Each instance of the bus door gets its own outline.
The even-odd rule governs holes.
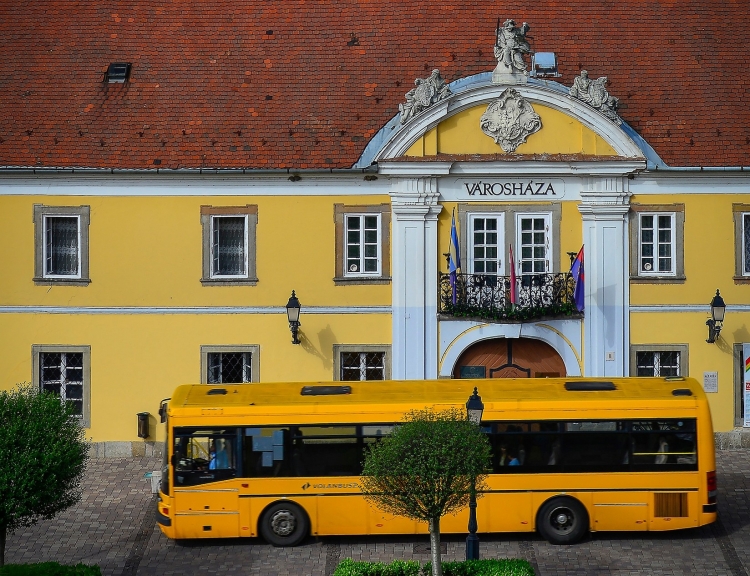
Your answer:
[[[238,488],[232,480],[237,476],[237,432],[231,429],[175,428],[173,457],[174,475],[174,496],[175,538],[203,538],[236,537],[239,529]]]

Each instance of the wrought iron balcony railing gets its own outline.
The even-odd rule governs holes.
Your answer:
[[[439,313],[446,316],[466,318],[478,318],[491,321],[529,321],[545,318],[578,317],[582,315],[577,309],[574,302],[575,278],[569,273],[520,275],[516,278],[517,296],[515,305],[511,303],[510,277],[504,276],[473,274],[456,274],[455,290],[448,273],[439,273]]]

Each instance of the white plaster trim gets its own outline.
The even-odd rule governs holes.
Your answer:
[[[188,175],[136,176],[127,174],[64,176],[57,175],[19,176],[5,176],[0,174],[0,196],[42,195],[57,196],[125,197],[134,196],[274,196],[303,196],[388,195],[389,185],[387,179],[364,181],[364,175],[318,176],[301,174],[298,182],[290,182],[288,176],[237,175],[232,177],[211,175],[192,176]]]
[[[255,314],[281,314],[286,315],[286,307],[130,307],[126,306],[100,307],[33,306],[0,306],[0,314],[70,314],[93,315],[199,315],[234,314],[250,315]],[[392,314],[392,306],[363,306],[343,307],[303,306],[301,315],[318,315],[367,314]]]
[[[624,176],[646,168],[646,160],[610,161],[583,161],[579,162],[565,161],[544,161],[538,160],[503,162],[499,161],[476,162],[472,161],[456,161],[450,162],[442,161],[432,162],[415,160],[411,161],[390,161],[386,159],[379,162],[380,174],[388,176],[410,176],[414,177],[455,175],[470,176],[492,176],[496,177],[500,174],[507,177],[520,176],[526,177],[533,176]]]
[[[456,364],[462,353],[470,346],[479,341],[497,338],[530,338],[540,340],[552,346],[562,357],[568,376],[581,376],[583,360],[580,353],[581,331],[582,324],[580,320],[556,320],[537,323],[511,324],[486,324],[468,321],[440,321],[440,355],[439,378],[451,378]]]
[[[394,132],[388,141],[375,156],[374,161],[379,163],[381,160],[403,156],[419,137],[445,119],[471,107],[492,102],[502,94],[509,86],[489,84],[470,88],[434,105]],[[521,96],[531,102],[547,106],[575,118],[602,138],[621,156],[632,158],[645,158],[641,149],[622,129],[593,108],[580,101],[560,92],[531,84],[512,86]]]
[[[633,195],[690,194],[746,194],[750,192],[750,169],[746,174],[728,173],[719,173],[713,172],[709,174],[702,172],[678,173],[680,174],[661,172],[647,172],[637,175],[630,183],[629,190]]]
[[[628,310],[633,313],[666,313],[683,312],[698,313],[700,312],[710,315],[710,306],[707,302],[706,304],[687,305],[683,304],[666,305],[662,304],[654,305],[631,305]],[[726,310],[726,314],[741,312],[750,312],[750,305],[727,305]]]

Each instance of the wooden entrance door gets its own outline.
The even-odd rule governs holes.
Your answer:
[[[557,377],[566,375],[565,365],[557,351],[548,344],[539,340],[529,339],[508,339],[503,338],[478,342],[463,352],[455,367],[453,377],[458,378],[484,377],[491,378],[522,378]]]

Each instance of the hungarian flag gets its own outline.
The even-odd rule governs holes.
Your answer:
[[[580,312],[584,310],[584,248],[582,246],[571,266],[570,272],[575,280],[574,298],[574,302],[578,311]]]
[[[457,275],[461,268],[459,244],[455,221],[455,213],[453,213],[452,220],[450,237],[449,258],[449,270],[452,293],[452,301],[455,306],[456,300]]]
[[[510,269],[510,299],[511,305],[515,307],[517,303],[518,298],[517,291],[517,287],[516,270],[513,252],[511,244],[509,247],[509,251],[510,259],[509,257]]]

